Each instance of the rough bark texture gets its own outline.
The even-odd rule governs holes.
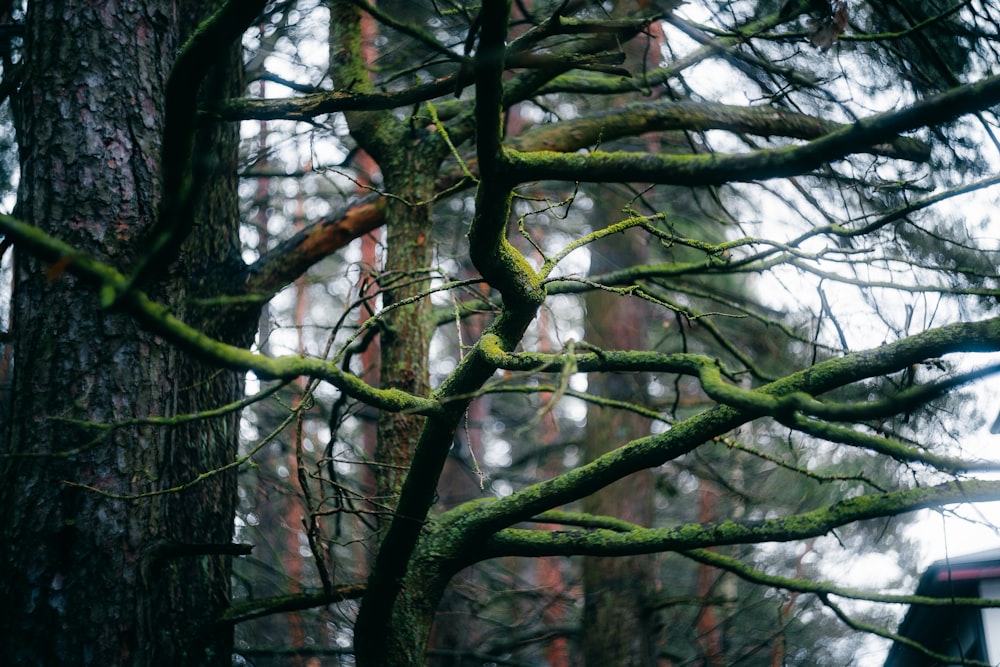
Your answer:
[[[429,286],[429,270],[432,260],[430,205],[423,203],[430,199],[439,159],[426,149],[426,137],[409,136],[410,148],[394,156],[386,156],[381,164],[388,189],[402,199],[388,203],[387,249],[383,287],[383,305],[399,304],[415,298]],[[431,331],[428,316],[431,301],[424,297],[394,309],[383,319],[380,340],[380,380],[382,388],[393,388],[419,395],[429,394],[428,357]],[[358,663],[362,665],[394,665],[423,664],[423,653],[434,608],[442,592],[432,593],[421,584],[403,592],[397,602],[398,611],[390,627],[378,627],[379,637],[364,637],[364,625],[356,627],[355,640]],[[392,521],[413,521],[410,516],[396,516],[395,511],[404,480],[410,469],[425,421],[422,416],[384,411],[378,415],[375,454],[376,499],[388,512],[380,523],[380,534],[384,536]],[[374,658],[364,649],[374,644],[385,650],[384,658]],[[436,601],[428,611],[425,598]]]
[[[14,374],[10,441],[2,444],[3,462],[0,513],[4,518],[0,557],[6,566],[0,578],[0,641],[7,664],[156,665],[230,664],[231,639],[209,630],[208,623],[228,604],[229,556],[221,554],[231,542],[235,486],[234,474],[219,474],[180,492],[135,499],[127,497],[173,488],[234,459],[239,415],[184,425],[130,424],[127,420],[173,417],[230,402],[242,388],[240,376],[201,365],[138,328],[126,314],[100,308],[97,295],[73,277],[19,252],[15,259],[13,320]],[[19,97],[18,131],[22,172],[18,214],[38,227],[126,271],[145,249],[144,236],[156,218],[160,194],[160,140],[164,127],[164,85],[186,29],[209,9],[204,3],[184,7],[169,0],[113,3],[31,2],[27,21],[24,83]],[[212,147],[194,168],[202,190],[194,233],[168,273],[145,287],[193,324],[233,342],[247,343],[253,317],[221,323],[190,305],[191,298],[223,290],[223,276],[232,280],[236,246],[234,129],[211,128],[201,133]],[[238,79],[230,61],[206,87],[224,95]]]
[[[383,304],[387,306],[413,298],[429,286],[428,271],[432,262],[430,206],[394,201],[388,205],[388,226]],[[423,298],[392,311],[384,320],[380,341],[381,357],[380,370],[382,387],[398,389],[416,395],[426,395],[429,391],[428,362],[430,331],[427,316],[430,300]],[[378,418],[378,433],[375,455],[376,497],[388,508],[395,508],[403,480],[409,467],[424,420],[421,416],[390,412],[380,412]],[[404,170],[409,174],[401,179],[402,197],[430,198],[434,182],[419,183],[421,167],[415,165]]]

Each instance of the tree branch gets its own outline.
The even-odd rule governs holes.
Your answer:
[[[772,575],[753,568],[736,559],[703,549],[681,552],[684,556],[703,564],[718,568],[731,573],[751,583],[792,591],[798,593],[814,594],[847,625],[856,630],[877,635],[908,646],[936,660],[948,662],[951,658],[931,651],[917,641],[869,624],[860,623],[850,618],[830,600],[830,596],[873,602],[941,607],[972,607],[983,608],[1000,606],[1000,601],[977,598],[935,598],[926,596],[882,594],[839,587],[827,582],[815,582],[803,579],[794,579]]]
[[[729,105],[670,103],[658,101],[633,104],[598,114],[553,124],[536,126],[509,140],[511,146],[522,152],[545,151],[571,152],[603,142],[653,131],[720,129],[806,139],[818,137],[834,130],[845,130],[848,126],[805,115],[762,108],[747,108]],[[245,293],[268,298],[320,260],[361,236],[384,224],[385,202],[372,195],[352,204],[311,225],[260,258],[251,269]],[[918,161],[925,159],[929,149],[925,142],[903,137],[867,149],[876,154]],[[466,175],[462,169],[442,173],[437,183],[438,192],[457,191]],[[475,176],[479,175],[478,159],[468,158],[465,165]]]
[[[529,128],[520,138],[511,140],[511,144],[521,150],[552,150],[564,152],[620,138],[658,131],[693,131],[724,130],[767,137],[782,137],[813,140],[835,132],[848,130],[851,126],[800,113],[764,106],[749,107],[705,102],[670,102],[658,100],[633,103],[579,118]],[[907,137],[897,137],[885,143],[861,147],[858,151],[916,162],[929,160],[931,148],[926,142]],[[567,137],[573,137],[576,147],[564,147]]]
[[[685,557],[700,563],[727,571],[751,583],[805,594],[826,594],[848,599],[880,603],[929,606],[934,607],[957,607],[962,606],[984,608],[1000,607],[1000,600],[990,600],[979,598],[965,598],[957,597],[937,598],[928,596],[887,594],[841,587],[828,582],[817,582],[806,579],[784,577],[770,574],[752,567],[735,558],[726,556],[704,548],[679,552]]]
[[[384,196],[374,194],[365,197],[306,227],[264,254],[250,268],[243,293],[268,299],[319,261],[347,245],[353,240],[382,226],[385,222],[386,200]]]
[[[337,587],[329,593],[301,593],[284,596],[246,601],[235,604],[225,611],[215,624],[220,629],[229,626],[270,615],[296,612],[359,598],[364,594],[365,586],[358,584],[346,584]]]
[[[373,92],[358,92],[342,90],[318,92],[297,97],[270,99],[247,98],[226,100],[204,107],[200,113],[204,119],[236,122],[244,120],[284,120],[307,121],[326,114],[350,111],[385,111],[417,104],[450,94],[461,81],[468,83],[472,75],[456,72],[436,79],[430,82],[413,86],[401,91],[389,93]]]
[[[817,395],[860,380],[897,371],[924,360],[959,352],[984,352],[1000,350],[1000,317],[978,322],[957,323],[934,329],[879,347],[820,362],[753,391],[760,399],[760,406],[747,405],[743,410],[720,405],[673,425],[669,431],[636,439],[589,463],[550,479],[534,484],[501,499],[455,510],[449,521],[476,524],[467,530],[471,546],[496,531],[545,511],[579,499],[615,481],[640,470],[661,465],[693,450],[702,444],[766,413],[765,404],[772,400],[800,392]],[[515,359],[520,355],[499,356],[495,346],[490,346],[488,333],[479,343],[496,360]],[[581,369],[598,360],[579,354],[576,362]],[[552,367],[561,367],[557,355],[552,360]]]
[[[335,362],[293,355],[270,357],[254,353],[244,348],[223,343],[188,325],[171,314],[167,308],[149,298],[146,294],[131,287],[125,277],[117,271],[34,227],[9,216],[0,215],[0,231],[12,237],[17,247],[26,250],[87,282],[103,292],[109,290],[120,295],[116,305],[130,314],[145,328],[156,333],[179,348],[195,356],[233,370],[252,371],[261,379],[287,380],[300,377],[312,377],[328,382],[348,395],[379,409],[429,415],[438,412],[441,407],[437,400],[408,394],[396,389],[376,389],[352,374],[340,370]]]
[[[799,175],[849,155],[892,140],[901,133],[954,120],[964,114],[982,110],[1000,102],[1000,75],[959,87],[916,103],[902,110],[875,115],[799,147],[760,150],[746,154],[683,155],[596,151],[588,154],[543,152],[526,153],[510,150],[505,152],[506,165],[512,178],[521,183],[533,181],[554,180],[590,182],[638,182],[697,186],[720,185],[733,182],[747,182]]]
[[[160,168],[162,175],[162,189],[157,222],[149,232],[150,244],[148,250],[138,261],[124,289],[131,285],[140,285],[170,262],[193,228],[195,193],[192,162],[197,126],[197,104],[200,87],[207,74],[265,7],[267,0],[230,0],[196,28],[179,53],[167,81],[165,93],[165,121]],[[109,306],[120,295],[106,290],[102,295],[102,302]]]
[[[627,532],[605,529],[548,531],[507,528],[495,534],[481,551],[479,559],[513,556],[621,556],[686,550],[737,544],[793,541],[821,536],[836,528],[859,521],[892,516],[951,503],[986,502],[1000,499],[1000,481],[969,480],[949,482],[932,487],[893,491],[850,498],[809,512],[755,522],[726,521],[712,524],[690,524],[674,528],[658,529],[640,528]]]

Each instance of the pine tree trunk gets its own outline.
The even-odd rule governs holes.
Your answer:
[[[423,153],[414,143],[392,158],[394,164],[381,164],[388,190],[401,197],[388,205],[387,249],[383,281],[383,307],[405,302],[387,313],[382,320],[380,332],[380,383],[382,388],[394,388],[417,394],[429,394],[428,354],[431,330],[428,319],[430,300],[426,296],[415,298],[428,288],[432,259],[430,206],[426,204],[433,192],[433,180],[427,176],[436,172],[437,161]],[[423,583],[413,583],[413,577],[407,577],[395,605],[396,612],[390,625],[370,630],[362,622],[356,626],[354,641],[358,664],[368,666],[422,665],[434,610],[442,592],[431,593]],[[400,491],[412,461],[426,419],[417,415],[383,411],[378,414],[374,473],[377,501],[380,511],[380,532],[383,536],[391,521],[412,519],[394,516]]]
[[[239,414],[171,426],[129,421],[144,418],[168,418],[230,403],[242,390],[242,377],[201,365],[139,328],[127,314],[101,308],[93,288],[20,252],[15,258],[12,336],[14,368],[10,439],[0,446],[4,458],[0,488],[0,516],[4,516],[0,552],[5,567],[0,577],[0,640],[6,664],[123,665],[229,665],[231,636],[213,631],[210,622],[227,605],[235,492],[235,473],[222,473],[182,491],[135,498],[176,487],[234,460]],[[22,168],[18,215],[41,229],[126,272],[144,251],[143,235],[154,222],[161,192],[160,147],[164,121],[165,82],[185,31],[212,3],[179,6],[170,0],[129,0],[117,3],[31,2],[27,19],[24,76],[16,116]],[[235,128],[208,128],[198,139],[210,142],[195,170],[204,194],[197,208],[195,230],[177,263],[146,288],[192,324],[232,342],[247,343],[256,317],[245,313],[224,322],[190,305],[195,296],[220,292],[236,273]],[[230,60],[205,87],[219,94],[231,92],[240,72]]]
[[[386,264],[382,283],[384,307],[418,297],[429,285],[429,268],[432,262],[430,206],[397,201],[389,203],[387,217],[392,222],[388,227]],[[429,394],[428,358],[430,335],[428,316],[430,301],[424,296],[409,304],[394,309],[384,317],[380,338],[380,372],[382,388],[392,388],[419,395]],[[378,433],[375,455],[376,498],[385,511],[395,509],[400,490],[414,453],[414,448],[422,430],[424,419],[417,415],[382,411],[378,414]],[[430,198],[432,191],[425,182],[422,187],[405,184],[392,192],[404,192],[405,197]],[[422,168],[415,163],[408,171],[419,172]],[[391,188],[394,180],[389,173],[386,184]],[[384,529],[389,521],[382,520],[381,525]]]
[[[584,664],[589,666],[616,665],[623,667],[649,667],[653,665],[652,638],[646,600],[652,589],[652,562],[649,556],[584,559],[584,584],[585,598],[582,641]],[[586,296],[588,342],[606,349],[644,349],[647,317],[641,301],[597,290]],[[652,525],[653,475],[647,470],[611,485],[584,499],[584,510],[589,513],[613,516],[644,526]],[[648,422],[632,413],[592,405],[588,409],[585,449],[586,459],[592,460],[630,440],[648,432]],[[633,263],[643,252],[627,235],[609,237],[592,251],[591,272],[597,274]],[[588,377],[588,392],[619,400],[641,402],[645,393],[642,376],[609,374]],[[595,212],[599,218],[611,221],[621,208],[605,198]]]

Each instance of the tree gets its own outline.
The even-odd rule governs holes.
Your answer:
[[[17,244],[11,329],[14,365],[9,434],[4,443],[3,595],[13,603],[5,607],[3,647],[16,664],[199,664],[230,659],[231,640],[209,627],[228,605],[229,557],[241,551],[231,543],[236,477],[226,472],[182,491],[163,492],[190,483],[193,470],[217,471],[234,462],[238,412],[222,407],[241,398],[241,375],[185,355],[122,310],[103,306],[91,278],[50,265]],[[264,3],[226,6],[207,19],[210,4],[190,3],[178,9],[170,2],[99,5],[33,2],[24,22],[24,63],[6,63],[7,84],[19,86],[14,111],[22,167],[17,212],[38,234],[55,234],[88,260],[133,271],[134,282],[211,338],[244,347],[251,341],[256,318],[237,308],[221,314],[198,301],[229,291],[238,259],[235,187],[236,127],[219,124],[198,128],[195,122],[198,99],[227,98],[242,90],[236,40]],[[169,267],[155,253],[171,258]]]
[[[12,98],[21,169],[16,214],[0,217],[5,246],[15,247],[10,343],[14,376],[3,447],[0,645],[21,663],[220,664],[230,660],[233,626],[264,616],[327,609],[323,650],[352,652],[360,665],[421,665],[440,599],[458,572],[513,558],[664,555],[727,572],[727,580],[790,593],[781,621],[791,629],[800,596],[857,631],[889,633],[859,621],[838,599],[909,600],[830,584],[773,545],[806,544],[832,532],[848,546],[872,539],[894,518],[920,508],[1000,498],[1000,484],[974,477],[992,466],[957,447],[982,420],[954,392],[999,370],[995,364],[970,365],[971,354],[1000,351],[994,231],[939,205],[995,185],[985,153],[1000,102],[995,9],[987,3],[767,3],[621,4],[611,16],[600,2],[481,3],[221,2],[218,7],[139,1],[98,7],[29,2],[23,26],[12,12],[2,90]],[[529,427],[578,399],[655,424],[643,434],[598,433],[608,452],[544,478],[521,478],[484,488],[483,497],[443,510],[437,505],[441,473],[479,401],[501,409],[519,396],[534,408]],[[302,514],[301,535],[313,572],[283,595],[230,600],[231,558],[251,548],[232,541],[238,470],[261,460],[278,427],[237,442],[240,410],[281,395]],[[279,238],[240,248],[235,129],[247,120],[287,121],[288,141],[307,146],[308,164],[278,175],[258,159],[243,178],[296,177],[304,224],[281,226],[296,206],[257,208]],[[540,345],[539,313],[573,328],[565,313],[597,295],[645,302],[649,335],[628,340],[560,336],[555,352]],[[263,304],[307,273],[338,311],[300,320],[302,349],[251,342]],[[627,520],[586,499],[638,475],[652,478],[689,521]],[[359,291],[318,263],[384,225],[385,257]],[[697,521],[696,477],[713,477],[734,502],[731,516]],[[624,58],[627,46],[656,24],[666,30],[660,57],[649,67]],[[595,206],[587,183],[620,183],[636,193],[620,214]],[[370,412],[378,411],[374,452],[337,454]],[[289,97],[248,96],[233,46],[242,34],[248,80],[277,82]],[[623,234],[649,247],[605,265],[593,260]],[[305,45],[326,30],[330,62],[311,72]],[[688,189],[685,213],[655,201],[666,186]],[[270,70],[267,42],[293,66],[291,76]],[[379,384],[359,361],[378,340]],[[728,604],[706,578],[701,608]],[[782,656],[767,636],[741,653]],[[370,566],[358,573],[351,544],[371,548]],[[265,386],[244,399],[240,379],[248,372]],[[766,287],[734,292],[732,285],[753,274]],[[351,198],[362,174],[372,175],[370,196]],[[623,398],[606,378],[625,378],[635,390]],[[684,659],[673,646],[657,646],[661,658]],[[532,124],[504,124],[514,107]],[[650,150],[650,132],[671,150]],[[363,152],[379,173],[355,165]]]

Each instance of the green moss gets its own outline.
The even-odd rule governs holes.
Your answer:
[[[991,480],[967,480],[960,483],[953,482],[931,487],[901,490],[855,497],[807,512],[756,522],[741,522],[727,520],[714,524],[688,524],[672,528],[653,529],[613,530],[606,529],[545,531],[507,528],[497,531],[486,548],[476,548],[476,543],[470,540],[470,546],[479,551],[479,559],[510,555],[537,556],[566,555],[617,556],[633,554],[686,550],[713,546],[799,540],[817,537],[841,526],[864,520],[894,516],[924,508],[955,502],[973,502],[1000,498],[1000,482]],[[480,545],[485,542],[485,536],[478,536]]]

